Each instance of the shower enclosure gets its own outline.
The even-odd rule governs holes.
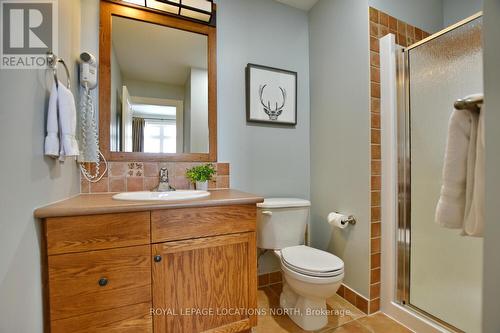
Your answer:
[[[442,172],[448,125],[455,101],[471,94],[482,93],[482,16],[478,14],[399,52],[397,62],[398,106],[397,116],[398,126],[398,194],[397,257],[397,302],[453,331],[473,333],[481,331],[482,239],[462,236],[460,230],[443,228],[433,221],[442,182]]]

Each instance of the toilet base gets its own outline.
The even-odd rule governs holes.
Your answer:
[[[326,299],[306,298],[294,292],[285,281],[283,285],[283,290],[280,296],[280,306],[287,311],[286,312],[293,322],[303,329],[311,331],[320,329],[327,325],[328,320],[327,313]]]

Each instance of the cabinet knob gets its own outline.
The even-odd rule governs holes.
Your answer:
[[[103,287],[107,285],[108,283],[108,279],[104,277],[102,278],[100,278],[98,282],[99,286]]]
[[[161,262],[162,258],[161,255],[155,255],[154,257],[154,261],[157,262]]]

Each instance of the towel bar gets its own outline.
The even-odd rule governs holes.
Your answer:
[[[68,68],[63,59],[58,57],[51,52],[47,52],[47,64],[53,71],[54,78],[56,85],[57,89],[58,88],[58,84],[59,82],[57,76],[57,68],[58,62],[62,64],[65,70],[67,77],[67,88],[70,89],[71,87],[71,77]]]
[[[455,109],[460,110],[480,111],[480,105],[483,104],[484,99],[482,95],[474,95],[476,96],[471,96],[461,99],[456,100],[454,104]]]

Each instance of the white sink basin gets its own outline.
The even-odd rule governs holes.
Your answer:
[[[184,200],[197,199],[207,197],[211,195],[208,191],[194,190],[175,190],[177,191],[163,192],[151,192],[147,191],[139,192],[127,192],[119,193],[113,196],[113,199],[118,200],[141,201],[173,201]]]

